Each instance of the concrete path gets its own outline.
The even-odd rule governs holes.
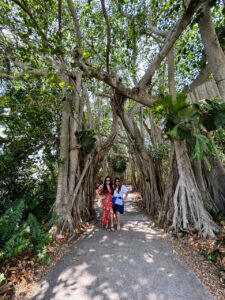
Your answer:
[[[193,273],[178,256],[174,254],[169,246],[160,236],[161,235],[151,228],[147,217],[133,205],[131,199],[128,199],[125,210],[122,229],[120,232],[108,232],[100,228],[99,222],[89,234],[82,240],[75,243],[73,250],[65,255],[56,265],[47,277],[40,284],[40,288],[31,299],[33,300],[48,299],[63,300],[123,300],[127,299],[132,300],[209,300],[214,299],[213,297]]]

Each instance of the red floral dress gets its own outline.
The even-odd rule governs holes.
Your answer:
[[[113,214],[112,205],[112,191],[110,187],[107,194],[104,194],[104,198],[102,200],[102,214],[101,223],[102,225],[106,225],[107,221],[111,220],[110,219],[111,214]],[[100,186],[98,190],[100,192],[98,193],[103,193],[103,186]]]

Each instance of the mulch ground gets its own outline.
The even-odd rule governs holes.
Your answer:
[[[70,235],[66,234],[62,235],[57,235],[55,240],[49,245],[47,247],[48,254],[49,258],[48,262],[42,263],[38,262],[37,258],[32,252],[28,252],[22,255],[10,260],[0,267],[0,273],[4,273],[5,280],[1,283],[0,288],[0,300],[25,300],[36,290],[38,286],[38,282],[43,276],[47,274],[61,257],[74,245],[74,241],[84,238],[86,233],[93,227],[93,223],[86,223],[80,228],[75,230],[74,234]]]
[[[202,240],[197,237],[191,237],[175,238],[169,234],[165,234],[164,237],[171,246],[173,250],[180,256],[193,271],[201,281],[210,291],[216,298],[220,300],[224,300],[225,298],[224,272],[220,266],[219,262],[214,261],[208,261],[202,253],[203,248],[209,249],[210,245],[213,242],[209,240]],[[212,250],[207,251],[213,251]]]

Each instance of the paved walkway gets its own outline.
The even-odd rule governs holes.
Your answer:
[[[89,234],[82,240],[75,243],[72,251],[67,253],[55,266],[50,273],[40,284],[40,288],[33,297],[32,300],[50,299],[59,300],[129,300],[210,300],[214,298],[179,257],[174,254],[169,246],[160,236],[161,235],[151,228],[147,217],[133,205],[131,199],[127,200],[122,229],[120,232],[107,232],[99,227],[99,222]]]

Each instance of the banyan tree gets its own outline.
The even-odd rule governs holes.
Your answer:
[[[217,137],[225,125],[225,98],[224,5],[223,1],[193,0],[182,1],[126,0],[116,1],[94,0],[40,1],[2,0],[1,5],[1,22],[0,41],[2,50],[0,77],[4,85],[31,77],[45,79],[46,89],[51,89],[53,81],[60,88],[61,122],[59,138],[59,159],[57,189],[54,209],[58,216],[56,223],[59,230],[70,230],[94,216],[93,200],[99,172],[106,173],[109,155],[126,157],[125,162],[130,165],[130,175],[133,188],[141,192],[145,209],[159,224],[174,229],[194,229],[204,236],[213,237],[220,231],[216,221],[225,211],[225,184],[224,154],[217,144]],[[112,153],[112,146],[124,144],[127,153]]]

